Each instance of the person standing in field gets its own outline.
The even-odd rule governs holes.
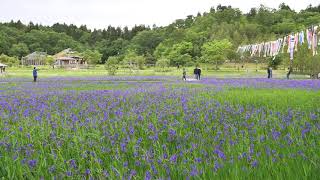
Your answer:
[[[292,71],[292,70],[293,69],[289,68],[287,70],[287,78],[288,80],[290,75]]]
[[[186,80],[186,70],[187,69],[183,68],[183,76],[182,78],[185,82]]]
[[[201,78],[201,70],[202,69],[198,68],[198,80],[202,79]]]
[[[35,66],[33,70],[33,74],[34,82],[38,81],[37,80],[38,74],[38,70]]]
[[[194,70],[194,73],[195,79],[199,80],[198,79],[198,69],[197,66]]]
[[[269,80],[271,76],[270,68],[270,67],[267,68],[268,78]]]

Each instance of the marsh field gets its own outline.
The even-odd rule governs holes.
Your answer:
[[[313,179],[319,178],[320,156],[319,132],[320,128],[320,80],[295,80],[251,78],[221,79],[208,77],[198,81],[182,82],[180,78],[168,76],[131,76],[93,77],[45,77],[34,83],[26,78],[2,78],[0,85],[0,177],[7,179],[209,179]]]

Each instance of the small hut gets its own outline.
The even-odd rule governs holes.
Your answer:
[[[47,53],[43,52],[36,52],[38,51],[34,52],[24,57],[22,57],[21,62],[22,65],[31,66],[33,66],[46,65],[46,61]]]
[[[1,73],[5,72],[5,67],[6,69],[7,65],[0,63],[0,73],[3,74]]]
[[[55,58],[55,62],[54,66],[56,67],[65,68],[86,68],[88,65],[86,61],[79,55],[81,54],[69,48],[62,51],[54,56]]]
[[[78,56],[73,56],[69,57],[60,57],[56,59],[55,66],[69,68],[75,68],[87,65],[86,61],[82,58]]]

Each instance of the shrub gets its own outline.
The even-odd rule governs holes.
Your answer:
[[[105,63],[105,67],[107,70],[110,76],[111,75],[115,75],[119,67],[118,65],[119,63],[119,58],[115,56],[110,56],[106,62]]]
[[[161,70],[159,71],[164,71],[162,72],[167,71],[165,70],[169,67],[170,63],[170,60],[165,58],[163,58],[159,59],[156,63],[156,67],[159,69]]]

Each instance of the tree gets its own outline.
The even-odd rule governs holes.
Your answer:
[[[298,47],[298,51],[294,53],[293,68],[296,70],[301,74],[308,74],[314,76],[312,77],[317,77],[316,75],[320,73],[320,63],[319,61],[320,55],[315,55],[314,57],[308,48],[307,42],[301,46]]]
[[[220,8],[218,5],[217,10],[216,14],[215,12],[215,17],[217,17],[217,21],[220,23],[224,22],[226,23],[230,23],[235,21],[239,21],[241,17],[241,11],[238,9],[234,9],[230,7],[222,6],[220,4]]]
[[[130,41],[120,38],[114,41],[104,40],[100,42],[97,44],[97,48],[102,55],[102,61],[100,62],[104,63],[109,57],[110,56],[119,56],[125,54],[125,50],[126,51]]]
[[[177,66],[182,65],[182,66],[186,64],[189,60],[190,62],[191,55],[193,50],[193,46],[191,42],[182,42],[174,45],[173,46],[168,56],[168,57],[170,60],[171,64]],[[187,59],[184,58],[188,57],[187,58]]]
[[[183,63],[180,63],[184,66],[192,66],[195,64],[191,61],[193,60],[191,55],[187,54],[182,54],[184,55],[180,56],[179,61]]]
[[[101,30],[98,30],[94,29],[94,30],[91,34],[91,38],[90,36],[89,43],[91,45],[95,45],[98,41],[99,43],[99,40],[103,39],[102,33]]]
[[[291,11],[291,10],[290,6],[286,5],[283,1],[279,6],[279,9],[282,10],[287,10]]]
[[[308,62],[310,68],[309,72],[311,73],[309,73],[311,76],[311,78],[319,78],[320,70],[320,63],[319,61],[320,55],[315,55],[317,56],[314,56],[310,59],[309,64]]]
[[[90,50],[86,50],[86,51],[82,53],[83,58],[88,61],[89,64],[94,64],[94,65],[99,63],[101,60],[102,54],[101,54],[96,50],[92,51]]]
[[[9,50],[11,45],[8,39],[8,37],[5,33],[1,33],[0,31],[0,54],[5,53],[3,54],[8,54]]]
[[[202,50],[202,54],[206,61],[212,64],[214,64],[216,65],[216,69],[218,69],[218,65],[221,65],[226,60],[228,52],[231,49],[232,45],[228,40],[224,40],[220,41],[219,40],[215,40],[215,41],[208,42],[203,45]]]
[[[29,49],[27,45],[24,43],[17,43],[19,44],[14,44],[11,48],[9,52],[10,57],[11,56],[15,56],[19,58],[20,59],[24,56],[28,54],[29,53]]]
[[[55,60],[53,56],[47,56],[45,60],[47,65],[53,65],[55,62]]]
[[[163,39],[160,33],[156,31],[141,31],[143,32],[139,32],[133,39],[132,38],[131,45],[138,55],[144,55],[148,53],[152,54],[157,46],[161,43]]]
[[[274,57],[269,58],[268,66],[272,67],[273,69],[277,69],[278,67],[282,62],[284,58],[282,54],[278,55]]]
[[[156,60],[157,60],[152,54],[148,53],[145,55],[146,64],[149,65],[155,65],[156,64]]]
[[[144,56],[137,56],[135,59],[135,61],[137,65],[140,70],[143,69],[146,61]]]
[[[105,63],[105,67],[107,70],[110,76],[111,75],[115,75],[119,67],[119,58],[115,56],[110,56],[106,62]]]
[[[262,4],[258,10],[258,13],[256,17],[256,22],[262,25],[263,25],[264,31],[268,28],[272,26],[274,23],[274,15],[269,8],[268,8],[264,6]]]
[[[164,70],[165,72],[166,68],[168,68],[170,64],[170,60],[165,58],[160,58],[156,63],[156,67],[160,68],[163,72]]]
[[[163,57],[167,57],[169,54],[170,50],[170,46],[168,45],[166,44],[168,43],[163,42],[159,44],[156,48],[154,52],[154,56],[159,59],[159,58]]]
[[[33,22],[29,22],[28,26],[27,27],[26,32],[30,32],[30,31],[35,29],[38,30],[39,28],[39,26],[38,25],[34,25]]]
[[[256,8],[251,8],[251,9],[247,16],[250,18],[248,19],[250,19],[254,18],[257,14],[257,12]]]
[[[138,33],[146,30],[150,30],[150,28],[145,26],[146,25],[135,25],[131,30],[131,34],[130,32],[131,38],[136,36]]]
[[[216,10],[215,11],[215,7],[211,7],[210,9],[210,13],[213,13],[214,14]]]
[[[226,56],[228,60],[230,60],[232,62],[236,63],[240,63],[240,54],[233,50],[234,49],[229,49],[227,53],[227,56]]]
[[[239,9],[226,6],[219,5],[216,9],[213,7],[202,15],[200,13],[195,17],[190,15],[185,18],[178,19],[169,25],[161,27],[155,26],[151,30],[149,26],[141,25],[137,25],[130,29],[127,27],[122,28],[110,26],[103,30],[96,29],[92,31],[85,26],[80,26],[57,23],[52,26],[42,26],[31,22],[27,25],[22,24],[21,21],[4,23],[0,23],[0,54],[4,53],[8,55],[20,57],[26,54],[28,47],[29,52],[40,51],[53,55],[67,48],[71,48],[80,52],[90,49],[92,51],[98,50],[102,55],[102,59],[98,63],[104,64],[107,59],[111,56],[118,56],[122,58],[128,50],[134,51],[137,55],[144,56],[148,64],[154,64],[155,60],[163,57],[171,60],[171,65],[184,64],[185,62],[183,56],[187,57],[191,56],[192,61],[201,56],[201,49],[204,43],[210,41],[227,39],[236,47],[242,44],[270,41],[293,32],[297,32],[311,26],[320,21],[320,6],[310,6],[300,12],[296,12],[287,5],[282,3],[277,9],[273,9],[263,6],[251,9],[248,14],[243,14]],[[179,48],[187,43],[191,43],[192,50],[185,52],[180,52]]]
[[[144,63],[145,65],[145,58],[146,57],[137,55],[137,53],[131,50],[129,50],[127,54],[125,56],[123,60],[123,63],[128,67],[129,67],[130,70],[135,69],[133,68],[143,69]]]
[[[132,36],[131,38],[131,33],[126,25],[123,30],[122,37],[123,39],[127,40],[131,40]]]
[[[9,66],[15,66],[19,65],[19,61],[16,57],[12,57],[2,54],[0,56],[0,62],[5,64]]]
[[[275,33],[282,34],[289,34],[291,32],[296,30],[296,24],[292,22],[281,22],[283,23],[279,23],[271,27],[274,29],[272,29]]]

